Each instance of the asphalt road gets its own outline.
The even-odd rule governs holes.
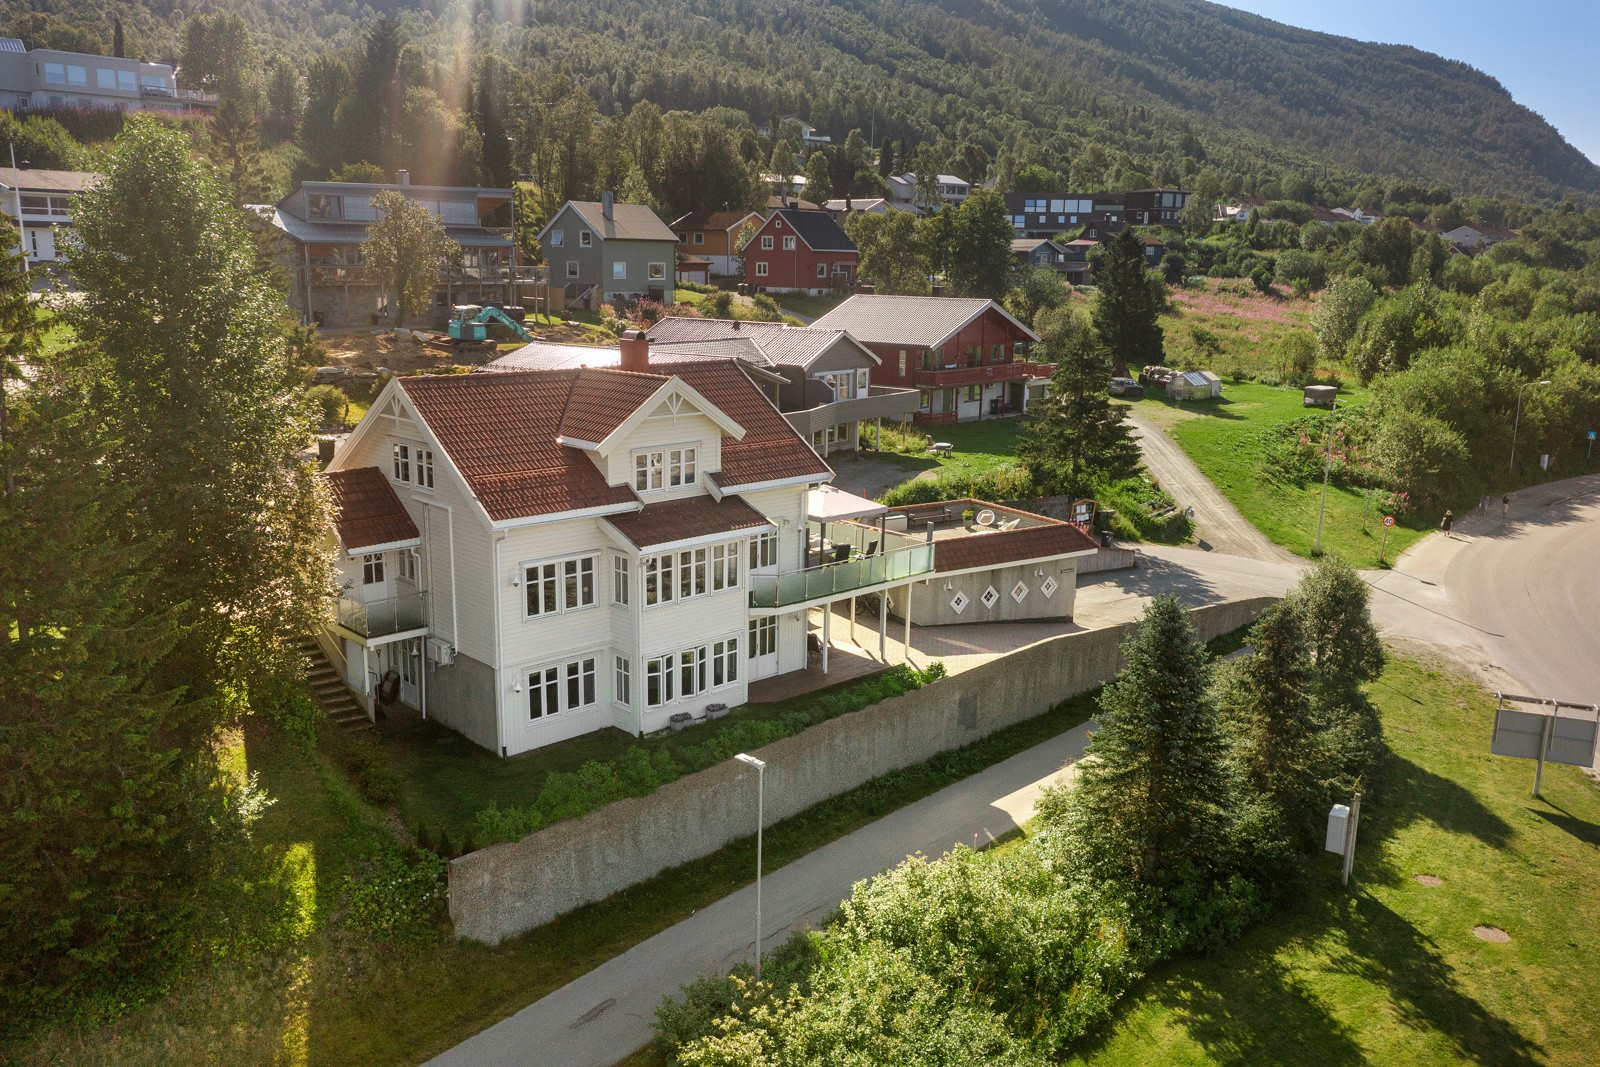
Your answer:
[[[1156,481],[1175,501],[1179,507],[1193,507],[1197,543],[1204,550],[1269,561],[1286,561],[1290,555],[1271,542],[1254,527],[1195,465],[1163,430],[1141,417],[1136,407],[1129,406],[1129,423],[1135,428],[1145,467]]]

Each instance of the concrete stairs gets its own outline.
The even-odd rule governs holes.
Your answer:
[[[307,682],[317,703],[331,721],[347,732],[356,732],[374,729],[373,725],[360,701],[328,659],[323,650],[313,638],[306,638],[301,643],[301,650],[307,659]]]

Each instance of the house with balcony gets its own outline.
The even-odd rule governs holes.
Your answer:
[[[0,170],[0,208],[18,228],[21,244],[30,268],[63,264],[67,259],[66,238],[72,228],[73,208],[77,195],[92,185],[100,175],[91,172],[9,168]]]
[[[872,351],[882,362],[873,379],[878,384],[919,389],[921,403],[915,421],[935,424],[1020,414],[1046,394],[1054,367],[1035,358],[1040,337],[992,299],[857,294],[811,324],[813,329],[845,331]]]
[[[745,281],[766,290],[820,295],[849,288],[854,281],[858,257],[857,247],[832,215],[820,210],[801,210],[785,207],[773,211],[744,247]]]
[[[567,304],[584,302],[593,309],[602,304],[646,298],[669,304],[675,301],[675,276],[674,265],[678,235],[647,206],[618,203],[608,190],[598,202],[568,201],[537,236],[549,268],[551,285],[565,285]]]
[[[279,260],[290,277],[289,299],[304,323],[338,327],[363,326],[390,322],[387,296],[368,273],[362,253],[369,226],[380,217],[372,202],[379,193],[393,190],[421,204],[444,225],[446,235],[461,248],[461,263],[441,270],[428,311],[419,317],[436,326],[443,325],[455,304],[518,303],[515,278],[521,268],[515,263],[510,230],[511,189],[412,185],[404,169],[395,184],[307,181],[277,204],[254,209],[281,235]]]
[[[1088,194],[1041,194],[1007,193],[1004,198],[1008,215],[1017,238],[1051,238],[1066,232],[1075,232],[1090,226],[1114,234],[1125,225],[1123,218],[1125,208],[1118,199]]]
[[[1192,191],[1174,188],[1156,188],[1130,191],[1123,195],[1126,219],[1131,225],[1150,226],[1178,226]]]
[[[862,524],[833,506],[841,499],[879,508],[847,494],[813,496],[833,475],[736,359],[653,360],[645,337],[624,337],[618,366],[395,378],[332,459],[326,475],[335,507],[340,585],[337,608],[318,644],[372,715],[380,705],[412,707],[498,754],[511,755],[602,728],[643,734],[745,702],[751,681],[808,667],[811,609],[874,593],[886,614],[889,588],[932,573],[935,548],[926,537]],[[824,670],[829,612],[822,612]]]
[[[17,38],[0,38],[0,106],[19,113],[77,108],[114,108],[176,112],[199,108],[210,109],[219,104],[217,94],[177,88],[176,69],[171,64],[146,62],[136,59],[44,49],[29,49]]]

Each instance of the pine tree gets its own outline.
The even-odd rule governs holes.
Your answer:
[[[242,105],[229,98],[221,103],[212,121],[208,136],[207,156],[217,168],[236,208],[255,200],[266,184],[261,162],[259,124]]]
[[[1110,356],[1083,317],[1066,307],[1040,313],[1038,328],[1044,344],[1044,357],[1057,364],[1048,397],[1034,403],[1023,421],[1015,453],[1039,486],[1050,492],[1080,496],[1089,494],[1094,484],[1129,477],[1137,470],[1141,455],[1125,421],[1126,409],[1111,402],[1106,390],[1111,373]]]
[[[1204,649],[1175,595],[1156,597],[1122,648],[1125,670],[1101,693],[1099,729],[1092,735],[1078,784],[1041,808],[1048,822],[1062,822],[1078,874],[1084,882],[1160,889],[1203,880],[1216,869],[1223,836],[1226,777],[1223,768],[1224,745],[1216,710],[1207,689]]]
[[[1132,229],[1128,227],[1106,247],[1095,274],[1099,295],[1093,313],[1093,323],[1102,342],[1110,352],[1114,367],[1125,376],[1128,367],[1163,363],[1163,332],[1158,322],[1160,306],[1159,282],[1151,278],[1145,264],[1142,244]]]
[[[480,65],[476,87],[473,93],[473,118],[482,146],[482,181],[493,186],[509,186],[514,175],[511,143],[500,113],[501,104],[496,76],[495,59],[487,56]]]
[[[1386,653],[1369,613],[1369,588],[1348,565],[1332,557],[1323,557],[1308,571],[1286,601],[1298,615],[1310,650],[1312,711],[1334,754],[1335,769],[1346,786],[1369,773],[1376,764],[1383,745],[1381,721],[1361,687],[1378,677],[1383,668]]]
[[[1278,833],[1301,854],[1315,847],[1326,793],[1320,781],[1318,724],[1313,720],[1310,697],[1311,671],[1310,652],[1299,616],[1291,604],[1281,602],[1267,611],[1252,628],[1249,640],[1252,649],[1240,671],[1237,760],[1250,789],[1267,804]]]

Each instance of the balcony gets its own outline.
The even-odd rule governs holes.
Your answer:
[[[367,602],[348,597],[340,597],[337,606],[337,621],[340,626],[365,638],[379,638],[409,631],[427,629],[427,610],[426,593],[419,591],[377,601]]]
[[[933,370],[916,370],[912,372],[913,385],[923,388],[948,388],[997,382],[1049,377],[1055,372],[1055,365],[1020,360],[998,364],[983,364],[967,367],[960,366]]]
[[[867,394],[830,401],[800,410],[784,411],[784,417],[799,434],[808,438],[817,431],[844,423],[869,421],[878,418],[898,418],[914,414],[921,406],[920,392],[914,389],[883,386],[870,386]]]
[[[830,524],[832,550],[848,545],[852,554],[848,559],[777,574],[751,573],[750,607],[758,609],[778,609],[827,600],[911,579],[933,571],[933,546],[931,542],[870,526],[848,522]]]

